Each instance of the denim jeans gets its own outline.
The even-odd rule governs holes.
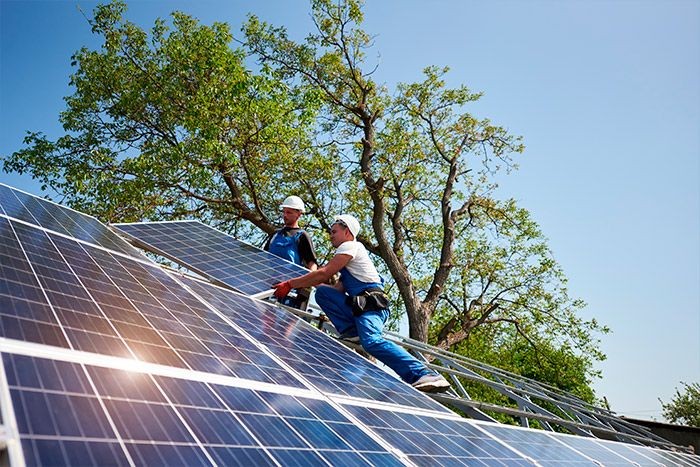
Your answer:
[[[434,373],[422,363],[401,347],[383,337],[383,328],[389,316],[389,310],[368,311],[357,317],[353,316],[352,310],[345,300],[347,295],[330,286],[321,285],[316,288],[315,298],[317,303],[332,322],[339,333],[353,336],[358,335],[362,346],[367,352],[389,367],[406,382],[411,384],[424,375]]]

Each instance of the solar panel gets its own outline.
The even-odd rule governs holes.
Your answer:
[[[136,256],[140,256],[139,252],[95,218],[46,200],[15,189],[0,183],[0,213],[41,227],[116,251]]]
[[[406,455],[409,461],[419,465],[494,465],[527,466],[533,465],[532,461],[504,443],[483,432],[472,421],[450,417],[442,417],[405,411],[391,411],[357,405],[347,409],[362,422]]]
[[[381,402],[393,403],[437,411],[449,412],[445,407],[411,388],[396,377],[387,374],[384,370],[370,364],[356,353],[348,350],[334,339],[314,329],[306,323],[271,304],[254,300],[200,281],[182,277],[183,283],[201,297],[243,328],[254,339],[262,344],[320,391],[330,394],[369,399]]]
[[[221,465],[317,465],[342,461],[350,465],[401,465],[400,461],[381,444],[324,400],[166,376],[30,356],[4,353],[2,358],[7,384],[16,415],[18,433],[25,462],[29,465],[102,465],[106,464],[169,465],[201,465],[214,463]]]
[[[83,351],[232,376],[243,377],[269,383],[301,386],[294,376],[288,373],[255,343],[234,328],[216,312],[195,298],[171,277],[156,266],[73,241],[33,227],[0,218],[0,237],[8,249],[0,273],[0,283],[7,284],[8,295],[0,294],[0,303],[9,305],[0,309],[0,336]]]
[[[658,465],[697,465],[690,456],[642,447],[465,420],[281,308],[195,278],[169,272],[144,258],[96,239],[72,239],[70,230],[45,220],[47,209],[40,203],[23,201],[10,190],[20,204],[3,203],[0,223],[0,399],[3,438],[11,465],[127,465],[514,465]],[[196,244],[204,248],[204,257],[211,257],[224,235],[195,223],[195,230],[204,232]],[[255,261],[258,251],[244,246],[244,259]],[[199,256],[180,245],[176,247],[194,258]],[[169,223],[168,228],[184,228],[186,223]]]
[[[593,460],[600,462],[607,466],[629,465],[629,461],[602,447],[590,438],[581,438],[582,442],[577,444],[578,449],[561,442],[549,433],[539,430],[529,430],[503,425],[481,424],[483,430],[504,441],[532,459],[537,459],[538,463],[544,466],[577,465],[590,465]]]
[[[586,438],[575,436],[560,434],[556,434],[555,439],[585,454],[606,466],[629,465],[630,461],[642,466],[655,466],[668,464],[676,466],[689,465],[698,465],[685,462],[693,458],[687,457],[681,457],[676,459],[660,456],[664,451],[653,450],[646,447],[605,440]],[[666,453],[674,457],[674,453],[666,451]],[[700,458],[696,461],[700,464]]]
[[[137,245],[167,258],[203,276],[231,287],[236,290],[249,296],[271,291],[272,284],[304,274],[308,271],[304,268],[225,234],[200,222],[194,221],[178,221],[123,224],[112,225],[129,236]]]
[[[689,455],[668,451],[664,451],[643,446],[620,443],[608,443],[607,446],[624,457],[640,466],[646,467],[657,466],[661,465],[678,467],[683,466],[696,466],[700,465],[700,456],[696,455]]]
[[[648,447],[598,439],[532,429],[525,429],[507,425],[479,423],[480,428],[513,447],[528,457],[536,460],[539,465],[545,466],[578,465],[589,465],[592,460],[598,465],[615,466],[637,465],[642,466],[693,466],[698,460],[693,456]]]

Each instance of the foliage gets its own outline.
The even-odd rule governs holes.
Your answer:
[[[460,265],[454,270],[433,316],[431,326],[431,340],[447,348],[466,339],[474,328],[493,327],[501,331],[494,338],[508,338],[535,351],[532,355],[539,355],[554,343],[567,354],[575,348],[600,361],[605,358],[593,337],[596,331],[608,332],[608,328],[599,326],[595,320],[585,321],[578,314],[585,304],[580,300],[569,299],[566,277],[554,259],[536,223],[532,220],[528,211],[518,207],[512,199],[504,202],[492,202],[486,210],[473,209],[465,232],[459,232],[455,244],[455,263]]]
[[[565,276],[552,257],[544,238],[527,212],[512,201],[498,202],[492,199],[495,172],[515,167],[511,157],[523,151],[522,142],[502,128],[468,113],[469,106],[481,97],[464,86],[448,89],[445,79],[448,68],[427,67],[422,82],[398,85],[394,95],[372,80],[372,69],[364,72],[365,50],[371,46],[371,37],[358,26],[363,21],[360,2],[313,1],[313,14],[318,30],[302,43],[291,42],[283,28],[270,27],[252,16],[245,28],[248,45],[265,66],[273,67],[290,84],[319,88],[325,127],[333,132],[327,138],[338,143],[332,147],[348,172],[346,194],[350,210],[372,229],[361,238],[369,250],[380,256],[395,285],[394,290],[407,312],[411,337],[449,348],[461,342],[478,326],[509,323],[532,347],[553,338],[565,353],[577,353],[585,361],[604,359],[595,335],[609,331],[594,320],[584,321],[577,314],[585,304],[568,296]]]
[[[52,142],[40,133],[28,133],[25,147],[5,159],[5,171],[28,172],[65,196],[70,205],[109,221],[193,217],[249,240],[273,229],[280,199],[294,192],[305,200],[316,227],[327,229],[329,216],[340,211],[356,214],[363,227],[359,240],[378,258],[395,300],[405,309],[411,337],[447,348],[465,349],[476,330],[490,334],[534,373],[535,359],[547,354],[550,364],[539,369],[542,376],[582,390],[594,374],[591,362],[603,359],[596,337],[609,331],[594,320],[584,321],[577,315],[584,303],[568,296],[566,280],[529,213],[514,202],[494,200],[494,174],[515,168],[513,158],[525,150],[521,140],[502,127],[468,112],[481,95],[463,86],[451,88],[445,83],[449,68],[425,67],[421,82],[398,84],[393,93],[372,78],[374,68],[366,64],[366,50],[372,46],[372,37],[361,28],[363,18],[361,1],[311,0],[316,30],[300,42],[290,40],[284,28],[270,26],[251,15],[243,28],[242,47],[234,48],[227,24],[202,25],[184,13],[173,13],[171,24],[159,19],[149,34],[124,19],[125,4],[119,0],[96,8],[92,29],[105,40],[100,51],[81,49],[73,58],[77,68],[70,81],[76,92],[66,99],[67,109],[60,115],[66,134]],[[556,365],[568,365],[570,380],[557,380]],[[248,59],[259,60],[256,73],[245,66]]]
[[[123,18],[126,6],[120,1],[97,7],[92,24],[93,32],[105,38],[101,50],[80,49],[72,58],[77,70],[70,79],[75,92],[66,99],[67,109],[59,116],[66,134],[53,143],[40,133],[29,133],[25,140],[26,147],[5,160],[4,170],[30,173],[44,184],[63,194],[74,208],[90,212],[107,221],[196,217],[230,231],[252,224],[268,233],[274,227],[269,215],[276,213],[280,198],[291,192],[306,191],[309,204],[321,203],[312,197],[335,171],[334,164],[312,147],[309,136],[318,105],[314,90],[296,88],[292,91],[266,72],[254,74],[244,66],[245,52],[230,47],[232,37],[226,24],[216,23],[207,28],[183,13],[172,13],[172,26],[158,19],[149,35]],[[315,172],[319,177],[305,176]]]
[[[695,382],[690,384],[681,382],[684,387],[682,392],[677,389],[675,395],[669,403],[665,403],[659,399],[662,405],[662,411],[663,415],[669,422],[696,427],[700,427],[700,383]]]

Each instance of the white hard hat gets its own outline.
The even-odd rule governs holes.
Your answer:
[[[305,206],[301,198],[297,196],[292,195],[287,197],[281,205],[280,208],[289,208],[298,210],[304,213],[305,211]]]
[[[345,214],[340,215],[336,215],[333,223],[340,223],[347,227],[353,235],[356,241],[358,235],[360,231],[360,226],[359,222],[356,218],[351,215]]]

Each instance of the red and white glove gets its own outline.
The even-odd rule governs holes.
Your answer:
[[[292,288],[291,284],[289,280],[272,285],[275,288],[274,295],[276,299],[281,300],[285,298],[288,295]]]

